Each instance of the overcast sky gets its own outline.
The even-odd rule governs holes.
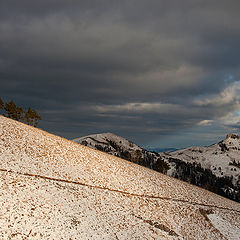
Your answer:
[[[0,96],[5,101],[13,100],[24,108],[31,107],[38,110],[43,118],[39,126],[43,129],[70,139],[94,133],[112,132],[127,138],[144,147],[183,147],[193,145],[206,145],[220,140],[229,132],[239,132],[240,122],[240,13],[240,2],[235,0],[131,0],[125,1],[103,0],[43,0],[39,1],[25,0],[0,0]]]

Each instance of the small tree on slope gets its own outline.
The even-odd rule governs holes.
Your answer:
[[[27,112],[25,112],[24,121],[29,125],[33,125],[31,126],[37,127],[38,121],[42,119],[38,112],[35,110],[33,110],[30,108],[29,107]]]
[[[4,109],[6,112],[6,116],[12,119],[17,120],[17,105],[11,100],[10,102],[5,104]]]
[[[2,99],[0,97],[0,109],[4,109],[4,103]]]
[[[34,116],[33,121],[33,126],[36,127],[37,127],[38,121],[42,119],[38,112],[35,110],[33,110],[33,118]]]
[[[24,120],[28,125],[32,125],[33,121],[33,114],[34,116],[33,110],[29,107],[27,112],[25,112]]]

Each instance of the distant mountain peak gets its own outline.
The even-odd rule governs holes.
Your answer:
[[[96,149],[103,150],[108,146],[108,152],[112,152],[110,150],[114,151],[119,150],[132,150],[138,150],[142,151],[142,148],[130,141],[122,137],[110,132],[105,132],[107,133],[101,133],[89,135],[82,137],[74,139],[73,140],[73,141]]]

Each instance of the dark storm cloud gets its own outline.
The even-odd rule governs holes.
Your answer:
[[[0,95],[6,100],[15,99],[17,103],[39,109],[43,116],[42,127],[70,138],[101,131],[112,131],[142,143],[152,138],[197,125],[214,124],[213,120],[226,117],[238,110],[238,99],[232,98],[229,103],[220,105],[214,99],[222,99],[231,87],[236,88],[240,73],[240,51],[238,46],[240,41],[239,9],[240,5],[237,1],[176,1],[60,1],[55,0],[45,1],[0,1]],[[234,96],[239,92],[232,91]]]

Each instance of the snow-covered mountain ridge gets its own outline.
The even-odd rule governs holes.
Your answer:
[[[235,134],[228,134],[225,139],[216,144],[206,147],[193,147],[169,153],[161,153],[161,158],[168,162],[171,167],[168,174],[179,179],[184,180],[190,179],[188,182],[204,187],[236,201],[240,202],[240,137]],[[187,169],[190,168],[190,171]]]
[[[235,134],[228,134],[225,140],[222,141],[217,144],[212,145],[208,147],[193,147],[173,152],[168,154],[172,157],[179,159],[186,162],[195,162],[200,163],[202,167],[210,169],[217,176],[226,176],[233,177],[234,183],[240,183],[240,137]],[[162,154],[165,156],[167,154]]]
[[[235,134],[228,134],[225,140],[208,147],[193,147],[172,152],[162,153],[150,152],[121,137],[111,133],[105,133],[101,134],[97,134],[75,139],[73,140],[79,143],[92,148],[107,152],[125,159],[139,164],[174,177],[202,187],[234,200],[240,202],[240,137]]]
[[[0,116],[0,235],[0,239],[128,239],[238,239],[240,232],[239,224],[240,220],[240,204],[229,200],[200,188],[188,184],[108,154],[94,150],[21,123]]]
[[[132,142],[122,137],[116,135],[112,133],[103,133],[101,134],[95,134],[75,139],[74,140],[74,141],[86,146],[89,146],[95,149],[99,149],[103,148],[103,149],[107,148],[106,152],[110,153],[114,155],[117,154],[117,150],[120,150],[120,146],[122,151],[126,150],[135,153],[137,150],[142,151],[143,149]]]
[[[146,159],[145,153],[147,152],[146,150],[138,146],[132,142],[120,136],[118,136],[112,133],[104,133],[100,134],[94,134],[72,140],[80,144],[90,147],[94,149],[97,149],[119,157],[136,163],[140,163],[143,159]],[[144,164],[139,164],[142,165]]]
[[[158,156],[161,156],[157,153],[151,152],[146,150],[142,148],[130,141],[120,136],[118,136],[112,133],[104,133],[100,134],[95,134],[75,139],[73,141],[86,146],[103,151],[116,156],[138,164],[158,171],[163,173],[167,173],[168,165]]]

